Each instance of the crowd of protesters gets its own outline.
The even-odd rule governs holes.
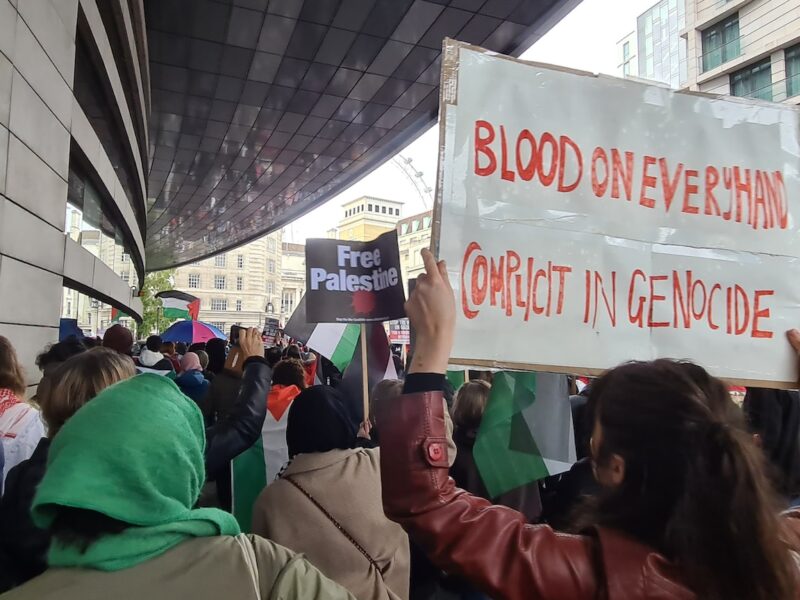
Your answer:
[[[0,589],[8,599],[149,598],[356,598],[360,600],[457,598],[628,599],[800,599],[800,482],[800,396],[794,391],[748,389],[741,407],[733,401],[725,385],[694,364],[667,360],[628,363],[612,369],[570,399],[578,460],[568,472],[490,498],[472,453],[491,394],[491,373],[473,373],[453,395],[445,377],[455,327],[455,304],[444,266],[424,250],[425,271],[405,307],[417,339],[403,379],[382,381],[372,390],[368,419],[354,423],[345,392],[330,365],[321,370],[313,352],[294,344],[265,348],[259,330],[243,330],[234,346],[221,339],[185,345],[150,336],[135,354],[133,334],[120,324],[107,329],[100,346],[71,337],[44,350],[37,360],[38,374],[24,372],[8,339],[0,336],[0,457],[3,487],[0,508]],[[251,501],[252,526],[246,532],[233,512],[232,461],[259,446],[268,432],[278,442],[262,449],[280,466]],[[788,342],[800,353],[800,331],[791,331]]]

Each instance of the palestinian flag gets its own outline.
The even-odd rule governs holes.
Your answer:
[[[564,375],[523,372],[496,372],[494,376],[490,395],[473,450],[473,456],[482,479],[491,497],[495,497],[526,484],[568,470],[577,459],[567,381]]]
[[[200,302],[199,298],[183,292],[175,290],[170,290],[157,293],[156,297],[160,298],[162,302],[163,312],[165,319],[175,320],[176,319],[197,320],[200,307]]]
[[[376,384],[385,379],[397,379],[398,377],[385,328],[382,323],[370,323],[365,325],[367,336],[368,387],[370,392]],[[345,396],[349,400],[348,411],[355,424],[359,424],[364,420],[363,409],[363,387],[362,378],[363,370],[362,355],[360,345],[360,326],[358,326],[358,336],[356,350],[352,361],[343,373],[342,380],[338,388],[343,391]]]
[[[357,346],[360,333],[360,325],[356,324],[324,323],[307,323],[305,297],[302,297],[299,303],[284,329],[285,334],[303,343],[313,351],[329,359],[342,373],[353,359]]]
[[[127,314],[112,306],[111,311],[111,322],[119,322],[120,319],[130,317]]]
[[[232,466],[233,513],[243,532],[252,531],[252,509],[257,498],[266,485],[272,482],[288,460],[288,449],[286,439],[286,431],[289,408],[299,390],[294,386],[280,386],[271,388],[267,401],[267,414],[262,427],[261,437],[251,448],[234,458]]]

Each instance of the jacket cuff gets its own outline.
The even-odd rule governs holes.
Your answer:
[[[404,394],[413,394],[427,392],[438,392],[443,391],[444,387],[445,376],[438,373],[414,373],[406,376],[403,391]]]
[[[263,364],[269,368],[269,364],[265,358],[261,356],[254,356],[256,355],[248,357],[243,364],[243,370],[247,368],[248,365],[258,363]]]

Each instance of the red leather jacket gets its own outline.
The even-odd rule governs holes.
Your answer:
[[[544,525],[528,525],[521,514],[506,507],[496,506],[456,488],[449,476],[442,400],[440,393],[409,394],[378,407],[381,430],[381,466],[384,509],[387,516],[401,524],[439,567],[452,574],[460,575],[496,600],[596,600],[659,600],[694,599],[696,595],[681,584],[679,571],[655,551],[615,531],[599,528],[591,535],[564,535]]]

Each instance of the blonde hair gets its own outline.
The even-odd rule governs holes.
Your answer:
[[[5,336],[0,336],[0,388],[10,389],[15,395],[22,397],[25,395],[27,387],[24,372],[19,362],[17,355],[11,342]]]
[[[455,426],[464,429],[477,429],[480,425],[487,403],[491,388],[490,384],[482,380],[475,380],[464,383],[458,390],[455,397],[452,416]]]
[[[48,428],[48,437],[53,438],[64,424],[85,404],[103,390],[116,382],[133,377],[136,373],[133,361],[128,357],[108,348],[96,347],[74,356],[57,366],[43,382],[39,389],[38,398],[43,418]]]

